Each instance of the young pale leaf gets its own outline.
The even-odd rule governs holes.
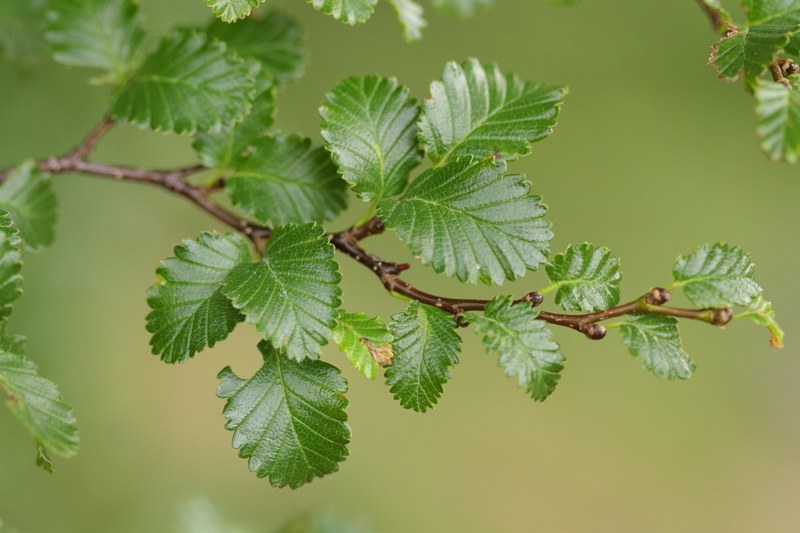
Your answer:
[[[619,284],[620,280],[619,259],[612,256],[608,248],[598,248],[589,243],[582,243],[575,246],[570,245],[564,254],[558,254],[546,268],[547,274],[557,290],[555,301],[566,310],[590,312],[612,307],[619,302]]]
[[[639,358],[644,366],[659,378],[674,379],[686,379],[690,377],[695,369],[695,365],[687,354],[683,351],[677,326],[677,320],[673,317],[648,314],[635,314],[628,316],[627,320],[620,328],[624,341],[632,356]]]
[[[48,456],[49,452],[65,457],[70,457],[76,453],[79,440],[75,417],[72,408],[64,403],[56,385],[51,381],[39,375],[37,366],[22,355],[24,340],[20,337],[9,337],[3,324],[0,328],[0,386],[5,389],[7,405],[14,415],[30,433],[36,442],[39,453],[38,463],[47,468],[53,469]]]
[[[482,65],[474,58],[460,65],[452,61],[445,66],[442,82],[434,82],[431,86],[432,98],[423,102],[423,113],[420,120],[420,137],[430,157],[439,164],[464,156],[486,157],[498,153],[505,159],[530,153],[532,143],[551,135],[566,89],[542,84],[525,82],[513,75],[504,75],[496,65]]]
[[[698,307],[729,307],[735,304],[747,305],[761,293],[761,289],[754,279],[754,266],[748,254],[739,248],[722,243],[711,245],[705,244],[688,256],[680,256],[673,267],[673,281],[671,288],[682,287],[687,297]]]
[[[252,143],[249,157],[234,159],[232,176],[227,182],[226,190],[234,204],[251,213],[260,221],[269,225],[281,225],[289,223],[318,222],[335,217],[346,207],[346,184],[341,180],[329,155],[322,147],[313,147],[310,140],[296,136],[275,136],[262,138]]]
[[[222,285],[234,267],[250,261],[250,252],[244,240],[236,232],[223,235],[204,232],[196,240],[186,240],[174,249],[175,257],[165,260],[156,272],[160,282],[149,289],[147,302],[152,310],[147,317],[147,330],[153,334],[150,342],[153,354],[160,355],[163,361],[169,363],[184,362],[205,348],[225,339],[243,317],[222,292]]]
[[[258,346],[265,360],[262,368],[249,380],[238,378],[228,366],[219,373],[218,378],[221,382],[217,394],[221,398],[228,398],[222,415],[227,419],[226,428],[233,431],[233,447],[239,449],[240,457],[249,459],[248,467],[260,477],[268,477],[272,486],[296,488],[314,479],[338,471],[338,464],[348,456],[347,446],[351,434],[347,422],[347,383],[339,374],[338,369],[322,361],[310,361],[296,362],[288,359],[263,340]]]
[[[301,225],[288,225],[277,229],[267,244],[262,262],[237,266],[230,275],[223,290],[237,308],[244,312],[248,322],[253,324],[275,348],[285,352],[289,358],[299,361],[318,358],[322,347],[332,338],[332,329],[336,324],[337,310],[341,304],[338,266],[333,259],[334,249],[328,240],[322,227],[314,223]]]
[[[757,324],[768,327],[771,335],[770,344],[774,349],[782,349],[784,346],[783,342],[785,334],[777,322],[776,315],[771,303],[765,300],[759,295],[745,311],[734,316],[733,319],[750,318]]]
[[[392,345],[394,354],[392,364],[385,372],[386,382],[394,396],[404,408],[422,412],[434,407],[443,392],[443,386],[451,377],[450,369],[459,362],[458,355],[460,351],[461,339],[454,329],[456,325],[453,316],[438,309],[412,301],[406,311],[393,317],[389,329],[394,338]]]
[[[437,9],[449,15],[464,17],[470,17],[476,14],[480,10],[492,6],[493,0],[433,0],[433,4]]]
[[[251,14],[252,9],[257,7],[265,0],[206,0],[207,5],[211,8],[212,12],[223,21],[227,23],[231,23],[244,18]]]
[[[337,325],[333,332],[334,341],[345,354],[353,365],[357,369],[369,379],[376,379],[380,367],[391,363],[391,348],[392,336],[381,319],[369,317],[363,313],[352,313],[340,312]]]
[[[224,44],[216,41],[210,42],[201,34],[182,30],[163,40],[157,49],[145,61],[142,67],[125,86],[120,88],[115,95],[113,107],[114,118],[159,131],[171,131],[177,133],[193,133],[197,130],[206,131],[219,129],[222,125],[230,125],[242,119],[249,112],[255,92],[255,81],[247,64],[234,53],[227,50]]]
[[[377,3],[377,0],[306,0],[310,3],[320,12],[331,15],[337,20],[352,25],[360,24],[368,20],[371,16]]]
[[[54,228],[56,220],[56,199],[51,186],[50,178],[39,170],[32,161],[27,161],[17,167],[0,187],[0,208],[9,214],[22,239],[30,249],[39,249],[52,244],[54,237]]]
[[[524,275],[527,269],[535,270],[546,261],[549,240],[553,237],[545,217],[546,208],[537,196],[529,196],[530,184],[520,175],[505,175],[506,163],[492,159],[476,160],[464,158],[446,166],[426,171],[413,182],[400,200],[385,200],[379,204],[378,213],[388,228],[394,229],[411,250],[436,271],[463,281],[501,284]]]
[[[785,26],[766,25],[753,27],[743,30],[731,27],[723,38],[712,46],[712,52],[707,62],[719,72],[719,77],[734,82],[743,71],[748,84],[753,85],[774,59],[776,53],[789,42],[790,29]]]
[[[216,20],[207,29],[208,36],[222,41],[242,58],[254,59],[261,63],[263,70],[269,74],[277,85],[282,85],[301,76],[306,59],[305,37],[296,20],[285,14],[278,12],[271,12],[262,18],[251,17],[232,25]]]
[[[345,181],[351,185],[360,198],[366,202],[375,202],[383,198],[399,194],[405,187],[411,170],[419,164],[421,153],[417,145],[417,119],[419,110],[414,100],[409,97],[408,90],[398,84],[396,80],[371,76],[345,79],[327,97],[327,103],[320,108],[322,119],[322,135]]]
[[[124,82],[139,58],[145,32],[138,2],[134,0],[60,0],[50,3],[51,9],[48,13],[49,27],[46,37],[52,43],[55,61],[68,65],[94,67],[109,71],[114,82],[119,83]]]
[[[544,401],[554,390],[559,380],[565,359],[559,351],[559,345],[552,340],[552,333],[545,322],[537,319],[539,312],[526,303],[513,305],[512,296],[499,296],[490,301],[487,305],[482,316],[470,313],[464,317],[474,325],[476,333],[483,336],[483,342],[488,350],[499,354],[499,365],[505,368],[506,376],[517,376],[519,386],[527,391],[535,401]]]
[[[424,17],[424,10],[418,3],[413,0],[390,0],[396,11],[404,30],[404,35],[407,42],[411,42],[416,41],[422,38],[422,29],[428,25]]]
[[[11,304],[21,296],[23,279],[20,273],[22,267],[21,256],[19,248],[19,239],[13,232],[13,226],[7,230],[4,228],[0,229],[0,321],[8,318],[13,310]],[[0,212],[0,225],[7,223],[11,220],[6,213]]]
[[[763,81],[755,87],[757,126],[757,132],[761,140],[761,147],[772,160],[793,163],[797,161],[800,150],[800,88],[795,84],[791,89],[779,83]]]

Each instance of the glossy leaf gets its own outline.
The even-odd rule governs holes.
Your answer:
[[[530,153],[532,143],[549,136],[555,124],[566,89],[537,83],[524,82],[514,75],[504,75],[497,65],[482,65],[474,58],[460,65],[452,61],[445,66],[442,82],[434,82],[431,86],[431,98],[423,102],[423,113],[420,120],[420,137],[430,157],[440,165],[461,156],[486,157],[498,153],[505,159]]]
[[[258,7],[264,0],[206,0],[206,4],[210,7],[213,13],[223,21],[227,23],[231,23],[248,16],[254,8]]]
[[[355,368],[369,379],[375,379],[382,365],[376,360],[376,355],[391,353],[391,347],[392,337],[383,321],[379,318],[371,318],[363,313],[352,313],[340,312],[337,325],[333,332],[334,341],[345,354]]]
[[[761,293],[761,289],[754,280],[754,266],[748,254],[737,247],[721,243],[711,245],[705,244],[688,256],[680,256],[673,267],[673,281],[671,288],[682,287],[687,297],[698,307],[729,307],[735,304],[747,305]]]
[[[23,279],[20,273],[22,266],[21,256],[19,248],[19,240],[13,232],[13,228],[9,228],[7,232],[4,228],[0,233],[0,321],[8,318],[13,310],[11,304],[21,296]],[[5,213],[0,212],[0,225],[10,221],[10,217]]]
[[[219,42],[208,42],[202,34],[182,31],[165,38],[130,81],[116,93],[112,112],[116,119],[156,130],[191,134],[198,130],[205,131],[218,129],[225,125],[230,125],[242,119],[249,111],[256,90],[255,81],[247,64],[234,53],[226,50],[225,45]]]
[[[370,18],[374,10],[377,0],[306,0],[310,3],[318,10],[323,13],[331,15],[337,20],[352,25],[363,23]]]
[[[247,244],[238,234],[232,233],[222,235],[205,232],[196,239],[186,240],[174,249],[175,256],[162,262],[156,273],[160,281],[148,291],[148,304],[152,310],[147,317],[147,330],[153,334],[150,342],[153,354],[158,355],[167,363],[177,363],[184,362],[206,347],[211,347],[228,336],[243,317],[222,292],[222,285],[234,267],[250,261],[250,252]]]
[[[38,249],[51,245],[54,239],[54,228],[56,220],[56,199],[51,186],[50,178],[39,170],[32,161],[27,161],[18,166],[8,177],[0,188],[0,209],[6,211],[10,216],[22,239],[29,248]]]
[[[546,271],[553,284],[553,289],[557,289],[555,301],[566,310],[589,312],[614,307],[619,301],[619,284],[621,277],[619,269],[619,259],[612,256],[608,248],[600,248],[588,243],[582,243],[574,246],[570,244],[565,253],[554,257],[551,263],[546,266]]]
[[[338,369],[322,361],[310,361],[296,362],[288,359],[269,345],[266,340],[258,345],[265,361],[260,370],[249,380],[238,378],[228,366],[219,373],[218,378],[221,382],[217,395],[228,400],[222,414],[227,419],[226,428],[233,431],[233,447],[239,450],[240,457],[248,459],[248,468],[260,477],[268,477],[271,485],[278,487],[288,486],[294,488],[338,470],[338,463],[344,460],[348,454],[347,445],[350,439],[350,430],[347,424],[347,383],[339,374]]]
[[[224,292],[232,300],[235,307],[243,311],[248,322],[254,325],[274,347],[286,353],[289,358],[299,361],[318,358],[322,348],[332,337],[332,328],[336,326],[337,309],[341,305],[338,266],[333,259],[334,250],[321,227],[316,224],[282,226],[275,231],[265,248],[263,260],[257,263],[241,265],[234,269],[225,285]]]
[[[546,208],[537,196],[529,196],[530,184],[520,175],[505,175],[506,163],[492,159],[476,160],[465,158],[446,166],[428,170],[414,181],[400,200],[384,200],[379,206],[379,216],[389,228],[393,229],[423,263],[431,265],[435,271],[467,281],[499,284],[523,276],[528,268],[534,270],[546,261],[549,240],[553,237],[545,217]]]
[[[682,348],[676,319],[672,317],[648,314],[628,315],[627,321],[620,327],[624,342],[633,356],[641,360],[642,364],[655,375],[660,378],[673,379],[686,379],[691,376],[695,368],[694,364]]]
[[[743,71],[748,82],[752,85],[774,59],[777,52],[789,42],[790,30],[784,26],[764,25],[742,30],[732,27],[712,48],[712,52],[708,62],[718,71],[720,77],[729,81],[735,81]]]
[[[459,362],[458,355],[460,351],[461,339],[455,330],[455,321],[453,316],[438,309],[412,301],[404,313],[393,316],[389,328],[394,340],[392,344],[394,355],[392,364],[385,372],[386,382],[394,396],[404,408],[422,412],[434,407],[443,393],[443,386],[451,377],[451,368]]]
[[[773,161],[779,161],[796,162],[800,153],[800,88],[795,85],[791,89],[779,83],[763,81],[755,87],[757,126],[757,131],[760,138],[761,147]]]
[[[414,0],[390,0],[396,11],[399,19],[403,27],[406,41],[411,42],[416,41],[422,38],[422,30],[428,25],[424,17],[424,11],[421,5]]]
[[[346,185],[340,178],[327,152],[321,147],[313,147],[310,140],[296,136],[262,137],[251,144],[249,157],[235,159],[233,173],[227,184],[226,189],[232,201],[246,212],[251,213],[260,221],[269,225],[281,225],[289,223],[319,222],[336,217],[346,205]]]
[[[471,17],[481,10],[490,7],[494,0],[433,0],[433,5],[441,11],[449,15],[464,17]]]
[[[417,145],[417,125],[418,108],[414,100],[409,97],[408,90],[398,84],[396,80],[371,76],[359,78],[349,78],[340,83],[327,97],[327,102],[320,110],[322,118],[322,134],[344,180],[350,184],[363,201],[372,202],[398,194],[405,188],[411,170],[419,164],[421,153]]]

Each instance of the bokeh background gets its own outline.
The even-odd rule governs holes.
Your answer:
[[[430,25],[421,44],[406,45],[388,4],[382,1],[369,24],[350,29],[297,0],[272,0],[267,3],[296,15],[307,31],[310,58],[305,77],[279,94],[278,127],[320,140],[317,107],[342,77],[375,73],[396,76],[421,99],[447,60],[477,57],[530,80],[567,84],[571,89],[554,135],[510,168],[527,174],[549,206],[555,234],[554,253],[583,240],[610,247],[623,260],[623,299],[669,281],[672,260],[700,243],[725,240],[749,250],[757,264],[757,275],[788,333],[784,351],[770,350],[767,331],[740,321],[721,331],[703,324],[681,324],[686,348],[699,367],[688,382],[662,382],[640,368],[613,331],[603,342],[591,342],[565,329],[555,332],[569,361],[557,392],[543,404],[534,403],[500,370],[470,330],[463,331],[463,355],[438,407],[424,416],[399,408],[380,379],[370,383],[350,369],[343,356],[330,348],[324,358],[342,367],[350,383],[352,446],[339,472],[295,491],[275,489],[253,475],[231,447],[215,395],[217,371],[229,364],[242,376],[259,365],[255,331],[243,325],[225,342],[180,366],[166,366],[149,353],[144,294],[158,264],[180,240],[220,226],[187,203],[151,188],[77,176],[55,177],[61,207],[57,243],[51,250],[25,256],[25,293],[12,318],[12,329],[29,337],[29,354],[77,410],[83,443],[76,459],[58,460],[53,476],[34,467],[31,440],[5,409],[0,409],[0,519],[24,533],[175,531],[180,505],[195,498],[207,498],[223,513],[266,532],[298,514],[321,509],[354,519],[378,532],[599,531],[630,532],[715,531],[796,531],[800,522],[799,301],[800,167],[771,163],[757,150],[752,99],[740,86],[719,82],[705,61],[715,36],[695,2],[587,1],[574,8],[558,8],[539,0],[496,0],[496,6],[467,21],[444,18],[428,9]],[[64,151],[76,143],[106,110],[106,89],[86,84],[91,72],[46,63],[32,70],[0,64],[0,166]],[[168,167],[194,162],[189,139],[120,127],[101,142],[97,160]],[[402,309],[369,272],[345,258],[342,263],[346,307],[386,317]],[[156,36],[174,25],[202,25],[211,15],[202,0],[141,0],[142,10]],[[419,287],[459,295],[523,294],[547,283],[541,271],[501,288],[463,286],[418,265],[408,275]],[[403,246],[388,234],[368,241],[368,246],[385,257],[408,258]],[[346,227],[362,206],[356,207],[329,226]]]

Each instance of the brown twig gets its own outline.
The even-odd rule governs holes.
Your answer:
[[[728,24],[725,16],[715,7],[704,0],[697,0],[697,2],[701,8],[705,12],[708,17],[714,31],[718,33],[723,33],[727,30]]]

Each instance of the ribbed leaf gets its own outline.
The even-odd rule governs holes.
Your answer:
[[[186,240],[174,249],[175,256],[164,261],[155,273],[161,281],[148,291],[148,304],[152,310],[147,317],[147,330],[153,334],[150,342],[153,353],[168,363],[184,362],[206,347],[213,347],[215,343],[225,339],[243,317],[222,292],[222,285],[234,267],[250,261],[250,253],[247,245],[239,235],[234,233],[223,235],[205,232],[194,240]]]
[[[424,10],[415,0],[390,0],[396,11],[404,30],[404,34],[406,41],[411,42],[416,41],[422,38],[422,30],[428,25],[424,17]]]
[[[433,5],[441,11],[449,15],[464,17],[470,17],[476,14],[480,10],[492,6],[493,0],[433,0]]]
[[[138,2],[134,0],[59,0],[50,4],[52,10],[48,12],[49,24],[47,39],[52,43],[55,60],[63,64],[98,68],[109,71],[113,81],[119,83],[125,80],[135,66],[140,55],[142,42],[145,34]]]
[[[761,289],[754,279],[754,266],[748,254],[739,248],[722,243],[711,245],[705,244],[688,256],[680,256],[673,267],[673,282],[671,287],[682,287],[687,297],[698,307],[728,307],[734,304],[747,305],[761,293]]]
[[[345,354],[353,365],[357,369],[369,379],[375,379],[381,366],[391,363],[391,347],[392,337],[383,321],[378,318],[371,318],[363,313],[352,313],[340,312],[338,319],[338,323],[333,332],[334,341]],[[383,360],[379,361],[375,358],[390,360],[387,362]]]
[[[234,50],[241,58],[254,59],[261,63],[264,70],[271,75],[276,85],[281,85],[301,76],[306,59],[305,40],[302,30],[294,18],[279,12],[271,12],[262,18],[251,17],[232,25],[216,20],[210,25],[207,31],[209,38],[216,38],[226,43],[229,49]]]
[[[385,372],[386,382],[394,396],[404,407],[421,413],[436,405],[443,392],[443,386],[451,377],[450,369],[459,362],[458,355],[460,351],[461,339],[455,330],[456,323],[453,317],[441,310],[412,301],[404,313],[393,316],[389,328],[394,338],[392,345],[394,354],[392,365]]]
[[[719,73],[720,77],[729,81],[735,81],[743,71],[748,82],[751,86],[774,59],[777,52],[789,42],[789,36],[792,30],[790,26],[785,26],[764,25],[742,30],[732,27],[722,39],[712,46],[712,52],[708,61]]]
[[[233,202],[265,224],[278,225],[316,221],[320,222],[335,217],[346,205],[346,185],[340,178],[327,152],[321,147],[313,147],[310,140],[296,136],[275,136],[262,138],[252,143],[249,156],[235,160],[233,174],[227,183],[226,189]]]
[[[566,253],[555,256],[551,264],[546,266],[546,272],[557,290],[555,301],[566,310],[590,312],[612,307],[619,302],[619,284],[620,280],[619,259],[612,256],[608,248],[598,248],[589,243],[568,246]]]
[[[565,358],[560,354],[558,344],[552,340],[552,334],[545,322],[537,319],[538,311],[526,303],[513,305],[512,296],[499,296],[490,301],[485,308],[483,316],[472,313],[466,314],[465,319],[474,324],[475,332],[483,337],[483,342],[487,349],[499,354],[499,365],[503,367],[507,376],[517,376],[518,385],[529,393],[534,400],[543,401],[553,392],[559,380]]]
[[[7,178],[0,188],[0,208],[9,214],[21,237],[29,248],[38,249],[52,244],[54,237],[54,228],[56,220],[56,199],[51,187],[50,177],[41,172],[32,161],[27,161],[18,166]]]
[[[544,218],[546,208],[537,196],[529,196],[530,184],[520,175],[505,175],[506,162],[489,159],[475,161],[468,157],[446,166],[426,171],[410,185],[404,197],[399,200],[384,200],[379,206],[379,215],[386,225],[396,231],[400,237],[425,264],[430,264],[436,272],[442,272],[463,281],[501,284],[524,275],[527,269],[536,269],[545,262],[552,233],[548,229],[550,225]]]
[[[793,164],[797,161],[800,150],[800,88],[795,85],[791,89],[779,83],[763,81],[755,87],[757,126],[757,131],[761,141],[761,147],[773,161],[783,160]]]
[[[776,349],[780,349],[784,348],[783,341],[785,334],[777,322],[776,318],[776,314],[772,306],[771,302],[764,300],[762,296],[758,296],[745,311],[734,316],[735,319],[744,318],[749,318],[759,325],[766,326],[770,331],[771,336],[770,341],[771,346]]]
[[[442,82],[434,82],[431,86],[431,99],[424,101],[420,125],[420,137],[432,159],[440,164],[462,156],[486,157],[498,153],[505,159],[530,153],[532,143],[551,135],[566,89],[537,83],[524,82],[514,75],[504,75],[496,65],[482,65],[474,58],[459,65],[453,61],[445,66]]]
[[[696,366],[682,349],[680,337],[677,327],[677,320],[672,317],[648,314],[628,315],[627,321],[620,327],[624,342],[627,346],[632,356],[639,358],[644,366],[659,378],[674,379],[688,379],[692,374]]]
[[[19,239],[13,231],[13,227],[3,227],[0,231],[0,320],[8,319],[12,311],[11,304],[21,296],[23,279],[20,273],[22,267],[21,256],[19,248]],[[0,226],[10,222],[10,218],[5,212],[0,212]]]
[[[327,97],[327,102],[320,110],[322,118],[322,134],[345,181],[350,184],[363,201],[372,202],[400,193],[405,187],[411,170],[420,163],[421,153],[417,145],[417,129],[416,122],[419,110],[414,100],[409,98],[408,90],[400,86],[396,80],[372,76],[360,78],[349,78],[340,83]]]
[[[748,22],[751,26],[767,24],[784,24],[793,22],[800,25],[800,4],[795,0],[743,0],[743,4]]]
[[[25,358],[22,353],[24,341],[21,337],[9,337],[3,323],[0,327],[0,384],[6,393],[6,404],[14,415],[30,433],[36,442],[40,453],[37,462],[49,470],[53,468],[48,456],[50,452],[65,457],[70,457],[76,453],[79,440],[75,417],[72,409],[63,402],[56,385],[51,381],[39,375],[37,366]]]
[[[217,129],[224,125],[230,125],[242,119],[249,111],[255,92],[255,81],[247,64],[234,53],[226,50],[225,45],[219,42],[208,42],[202,34],[182,31],[164,39],[156,50],[145,61],[143,66],[133,77],[131,81],[116,93],[113,109],[114,118],[159,131],[172,131],[178,133],[193,133],[197,130],[205,131]]]
[[[217,394],[221,398],[228,398],[222,415],[227,419],[226,428],[233,431],[233,447],[239,450],[240,457],[248,459],[248,468],[260,477],[268,477],[271,485],[278,487],[288,486],[296,488],[314,479],[338,471],[338,464],[348,456],[347,445],[350,439],[350,430],[347,424],[347,382],[340,376],[337,368],[321,361],[292,362],[270,346],[268,342],[262,341],[258,346],[265,360],[262,368],[249,380],[238,378],[228,366],[219,373],[218,378],[221,382]]]
[[[341,278],[336,262],[332,259],[334,250],[321,227],[316,224],[299,225],[288,225],[277,229],[267,244],[262,262],[237,266],[230,275],[223,290],[237,308],[244,312],[249,323],[255,324],[258,330],[278,349],[284,351],[288,357],[300,361],[307,358],[316,360],[322,348],[332,337],[332,328],[336,325],[337,309],[341,304],[338,284]]]
[[[206,0],[207,4],[215,15],[225,22],[230,23],[246,17],[251,13],[252,9],[257,7],[265,0]]]
[[[320,12],[331,15],[337,20],[352,25],[360,24],[368,20],[371,16],[377,3],[377,0],[306,0],[310,3]]]

